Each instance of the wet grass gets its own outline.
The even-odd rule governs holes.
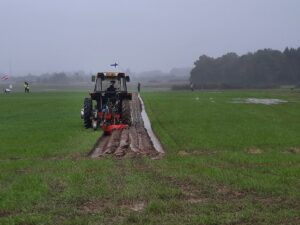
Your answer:
[[[83,129],[79,115],[84,93],[35,93],[28,95],[17,93],[10,95],[0,95],[0,224],[299,224],[299,154],[297,150],[300,146],[299,130],[300,97],[299,93],[271,91],[253,92],[196,93],[179,92],[165,93],[144,93],[143,97],[154,128],[168,152],[162,160],[152,160],[148,158],[118,159],[109,157],[99,160],[92,160],[85,157],[101,133]],[[268,97],[286,99],[290,103],[273,106],[232,104],[230,99],[239,97]]]
[[[240,151],[241,149],[253,147],[266,150],[281,150],[287,148],[300,146],[300,140],[299,136],[300,126],[300,119],[299,115],[300,107],[300,92],[276,91],[230,91],[226,92],[197,92],[191,93],[185,92],[147,93],[143,94],[149,115],[152,119],[152,124],[156,131],[162,139],[164,145],[172,151],[185,150],[213,149],[222,150],[235,150]],[[246,104],[238,104],[231,102],[236,98],[277,98],[289,101],[288,103],[276,105]]]
[[[188,178],[196,183],[202,180],[214,183],[211,187],[218,191],[223,192],[220,186],[225,185],[225,194],[231,189],[238,195],[249,200],[244,202],[248,206],[263,199],[264,204],[277,205],[278,210],[265,208],[260,213],[267,221],[270,214],[277,213],[281,210],[294,218],[295,224],[299,221],[299,214],[288,213],[295,212],[300,209],[299,201],[300,197],[300,157],[299,153],[300,145],[300,93],[296,91],[227,91],[225,92],[200,92],[146,93],[143,96],[154,129],[160,138],[168,154],[163,163],[158,162],[156,168],[161,168],[160,173],[165,175],[182,179]],[[232,103],[232,99],[239,98],[276,98],[287,100],[287,104],[273,105],[238,104]],[[230,195],[227,200],[231,202]],[[269,221],[265,223],[273,223]]]

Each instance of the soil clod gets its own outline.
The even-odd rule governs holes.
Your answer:
[[[132,124],[129,129],[117,130],[113,131],[111,135],[107,136],[103,135],[98,141],[94,148],[90,154],[91,158],[96,158],[101,157],[107,155],[113,155],[117,157],[123,157],[125,156],[134,157],[138,155],[145,155],[153,157],[156,157],[157,155],[161,155],[160,148],[158,151],[155,147],[156,143],[153,143],[152,139],[149,135],[149,128],[145,128],[144,119],[142,115],[142,111],[145,114],[140,98],[137,94],[133,94],[130,104],[132,120]]]

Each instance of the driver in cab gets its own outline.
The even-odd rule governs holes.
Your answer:
[[[112,80],[110,85],[107,89],[106,91],[112,93],[116,92],[116,89],[114,85],[115,85],[115,80]]]

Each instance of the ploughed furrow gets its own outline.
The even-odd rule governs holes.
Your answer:
[[[111,135],[108,136],[104,135],[98,140],[93,150],[90,155],[93,158],[102,157],[106,155],[113,155],[117,157],[122,157],[126,156],[133,157],[139,155],[143,155],[156,156],[161,153],[157,152],[149,136],[147,131],[144,126],[144,122],[141,114],[142,110],[142,106],[137,94],[133,94],[131,103],[130,101],[131,117],[132,123],[130,127],[126,129],[113,131]]]

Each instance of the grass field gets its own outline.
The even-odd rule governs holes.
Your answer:
[[[182,92],[144,93],[143,97],[154,129],[166,150],[166,156],[160,160],[145,158],[124,159],[120,160],[110,157],[98,160],[92,160],[85,157],[101,133],[83,129],[79,115],[84,93],[41,93],[0,95],[0,224],[300,224],[300,155],[300,93],[288,91],[227,91],[225,92]],[[265,98],[281,98],[289,103],[275,105],[234,104],[231,99],[248,97]]]

